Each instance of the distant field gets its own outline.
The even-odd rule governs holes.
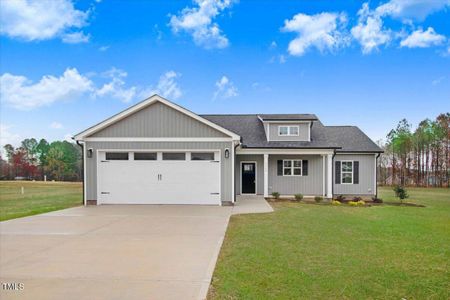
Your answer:
[[[71,207],[77,206],[82,204],[82,183],[78,182],[46,182],[38,181],[34,182],[30,181],[0,181],[0,221],[58,210]],[[21,187],[24,187],[24,194],[21,194]]]

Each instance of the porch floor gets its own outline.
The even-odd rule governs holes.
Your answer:
[[[232,214],[239,214],[260,213],[266,213],[273,212],[273,208],[267,202],[262,195],[236,195],[236,203],[234,204]]]

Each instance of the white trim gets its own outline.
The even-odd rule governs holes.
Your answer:
[[[377,155],[379,154],[374,154],[374,183],[373,192],[372,190],[373,195],[376,195],[377,187]]]
[[[315,120],[308,121],[304,120],[300,120],[298,121],[292,120],[272,120],[268,121],[270,120],[265,121],[267,120],[262,120],[262,122],[267,123],[310,123],[314,121],[317,121]]]
[[[278,125],[278,136],[282,137],[286,137],[299,136],[300,132],[300,126],[298,125]],[[281,135],[280,130],[283,127],[288,127],[287,134],[282,134]],[[291,134],[291,128],[297,128],[297,134]]]
[[[282,176],[285,177],[299,177],[303,176],[303,159],[283,159],[282,162]],[[300,161],[301,163],[301,167],[294,167],[294,162],[296,161]],[[284,169],[290,169],[291,171],[291,175],[285,175],[284,173]],[[284,164],[285,161],[290,161],[291,163],[291,167],[285,167]],[[294,174],[294,169],[299,169],[301,170],[301,174],[297,175]]]
[[[242,154],[255,154],[253,155],[262,154],[272,154],[293,155],[309,154],[314,155],[322,155],[333,154],[333,149],[291,149],[269,148],[238,148],[236,152],[237,155]]]
[[[264,154],[263,157],[263,162],[264,186],[264,197],[268,197],[268,185],[269,179],[268,172],[269,154]]]
[[[215,157],[216,161],[220,164],[219,177],[219,185],[220,201],[222,201],[222,159],[221,155],[222,151],[221,149],[152,149],[153,152],[157,152],[157,160],[149,161],[136,161],[140,163],[151,162],[162,162],[179,163],[194,162],[188,159],[186,154],[186,160],[174,161],[162,160],[162,152],[184,152],[189,153],[193,151],[195,152],[200,151],[198,152],[206,151],[218,153],[217,157]],[[101,152],[110,152],[114,151],[119,152],[126,152],[131,153],[142,151],[148,151],[148,149],[96,149],[96,197],[96,201],[97,205],[101,205],[99,194],[100,196],[99,181],[99,168],[101,160],[99,154]],[[127,162],[131,161],[129,154],[129,159],[121,161],[119,160],[113,162]],[[212,161],[194,161],[198,162],[208,163]],[[255,181],[256,179],[256,172],[255,174]]]
[[[340,167],[341,168],[340,170],[341,184],[353,184],[354,180],[354,161],[352,160],[341,160]],[[343,173],[351,173],[352,175],[351,180],[352,178],[351,183],[344,183],[343,180]],[[347,162],[345,163],[351,162],[352,166],[352,171],[342,171],[343,167],[343,162]]]
[[[333,154],[328,154],[327,157],[327,198],[332,198],[333,178]]]
[[[270,123],[267,124],[267,129],[266,133],[267,141],[270,141]]]
[[[311,141],[311,132],[312,122],[310,122],[308,128],[308,141]]]
[[[240,194],[243,195],[256,195],[257,193],[257,162],[255,161],[241,161],[240,164]],[[245,163],[254,163],[255,165],[255,193],[243,193],[242,190],[243,185],[242,182],[242,164]]]
[[[229,136],[234,140],[240,140],[240,136],[192,112],[163,98],[158,95],[153,95],[147,99],[117,114],[92,127],[85,130],[81,132],[74,136],[74,140],[82,140],[86,137],[112,124],[117,122],[134,113],[154,103],[159,102],[164,104],[182,113],[191,117],[196,120],[201,122]]]
[[[232,143],[230,151],[231,153],[231,159],[232,163],[231,168],[231,200],[234,204],[235,200],[235,145],[236,144]]]
[[[83,188],[84,206],[88,205],[87,204],[87,180],[86,176],[87,172],[86,168],[87,164],[86,160],[87,158],[86,152],[87,153],[86,145],[87,147],[86,143],[83,143]]]
[[[154,138],[142,137],[88,137],[83,139],[84,141],[91,142],[230,142],[233,140],[230,138],[196,138],[174,137],[160,137],[162,138],[156,137]]]

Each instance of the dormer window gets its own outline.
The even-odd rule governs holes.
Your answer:
[[[281,136],[299,136],[299,126],[279,126],[278,129],[278,135]]]

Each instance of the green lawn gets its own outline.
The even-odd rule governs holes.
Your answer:
[[[397,206],[357,207],[287,203],[273,203],[275,212],[268,214],[238,215],[231,218],[226,236],[215,271],[209,294],[209,299],[418,299],[450,299],[450,189],[411,189],[409,201],[427,206],[425,207],[401,207]],[[390,188],[380,188],[380,195],[384,200],[396,201]]]
[[[0,181],[0,221],[52,211],[80,205],[82,204],[82,184],[69,182],[42,182],[20,181]],[[24,187],[24,195],[21,194],[21,187]]]

